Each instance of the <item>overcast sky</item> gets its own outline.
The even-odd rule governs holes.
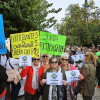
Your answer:
[[[66,17],[65,16],[65,11],[67,7],[71,4],[77,4],[78,3],[81,7],[83,3],[84,5],[85,0],[46,0],[50,3],[53,3],[53,6],[50,8],[56,8],[54,9],[62,8],[62,10],[57,14],[51,14],[47,17],[50,17],[55,16],[55,17],[58,21],[60,23],[62,18]],[[95,4],[95,5],[100,7],[100,0],[94,0]],[[50,31],[52,33],[57,34],[57,31],[54,31],[53,28],[51,28],[47,30]],[[88,1],[90,0],[86,0]]]

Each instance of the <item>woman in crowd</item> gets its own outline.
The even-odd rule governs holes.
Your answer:
[[[33,58],[33,60],[32,58],[33,62],[32,66],[27,66],[24,68],[22,70],[20,74],[22,78],[26,76],[26,81],[24,89],[25,91],[25,100],[38,100],[39,96],[38,95],[39,83],[41,79],[42,75],[44,72],[44,68],[41,64],[40,66],[40,58]]]
[[[8,83],[7,90],[9,90],[9,91],[7,91],[7,98],[6,99],[8,98],[9,95],[8,95],[10,92],[11,91],[11,100],[17,100],[18,97],[18,93],[19,93],[21,87],[20,80],[21,80],[20,74],[19,74],[18,69],[19,69],[19,60],[14,58],[11,58],[9,57],[9,59],[7,61],[6,69],[8,70],[6,72],[8,76],[8,80],[7,80],[9,82],[9,84]],[[11,88],[10,88],[10,84],[11,84]],[[11,89],[11,90],[10,90]]]
[[[83,65],[84,59],[85,59],[84,54],[82,54],[81,48],[78,48],[78,51],[76,56],[78,56],[78,61],[76,61],[76,66],[79,70]]]
[[[64,52],[69,54],[70,53],[70,49],[69,48],[65,48]]]
[[[64,54],[65,53],[69,55],[68,63],[73,64],[74,64],[74,61],[71,56],[71,52],[69,48],[65,48]],[[61,58],[60,61],[61,62]],[[60,63],[60,64],[61,64],[62,63]]]
[[[48,69],[50,68],[49,63],[49,55],[47,54],[41,54],[41,62],[44,68],[45,68],[44,72]]]
[[[5,100],[5,96],[6,92],[5,82],[7,82],[8,75],[7,77],[6,71],[3,66],[0,65],[0,100]]]
[[[94,95],[95,86],[95,82],[96,70],[96,62],[94,54],[91,52],[87,52],[85,55],[85,64],[84,62],[82,69],[81,67],[81,72],[84,77],[84,78],[80,83],[84,88],[83,96],[83,100],[92,100],[92,96]]]
[[[81,54],[82,54],[81,48],[78,48],[76,54],[76,55]]]
[[[64,86],[65,85],[66,87],[66,83],[65,79],[66,81],[65,72],[63,69],[63,68],[58,66],[58,59],[55,57],[51,57],[49,60],[50,68],[48,69],[47,70],[43,75],[42,80],[40,82],[41,85],[44,86],[43,93],[43,100],[66,100]],[[62,83],[63,85],[57,86],[59,85],[48,85],[44,84],[46,83],[46,76],[47,72],[53,72],[62,73],[63,75],[62,74],[63,78]]]
[[[66,71],[77,70],[74,65],[68,63],[69,55],[65,53],[64,52],[61,56],[61,63],[63,64],[59,65]],[[76,82],[72,82],[73,89],[74,88],[76,87]],[[82,79],[83,79],[83,76],[80,74],[79,78]]]

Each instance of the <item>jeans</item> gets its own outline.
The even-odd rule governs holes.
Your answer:
[[[92,100],[92,96],[83,96],[83,100]]]
[[[17,85],[14,84],[14,82],[11,82],[12,89],[11,92],[11,100],[17,100],[18,94],[21,87],[21,85],[19,81]]]
[[[38,90],[35,95],[32,95],[26,92],[25,93],[25,100],[39,100]]]

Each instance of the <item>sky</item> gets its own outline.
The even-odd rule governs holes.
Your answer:
[[[77,4],[78,3],[81,7],[83,3],[84,5],[85,0],[46,0],[50,3],[53,3],[53,6],[50,8],[56,8],[54,9],[62,8],[62,9],[59,13],[55,14],[50,14],[49,13],[48,18],[53,16],[57,19],[57,23],[61,23],[61,19],[65,17],[65,11],[70,4]],[[53,27],[48,29],[47,30],[52,33],[57,34],[57,30],[54,30]],[[100,7],[100,0],[94,0],[96,6]],[[86,0],[88,1],[90,0]]]

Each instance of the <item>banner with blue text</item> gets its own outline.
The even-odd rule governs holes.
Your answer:
[[[5,37],[4,30],[3,20],[3,16],[4,15],[0,14],[0,54],[6,54],[7,53],[5,41]]]

